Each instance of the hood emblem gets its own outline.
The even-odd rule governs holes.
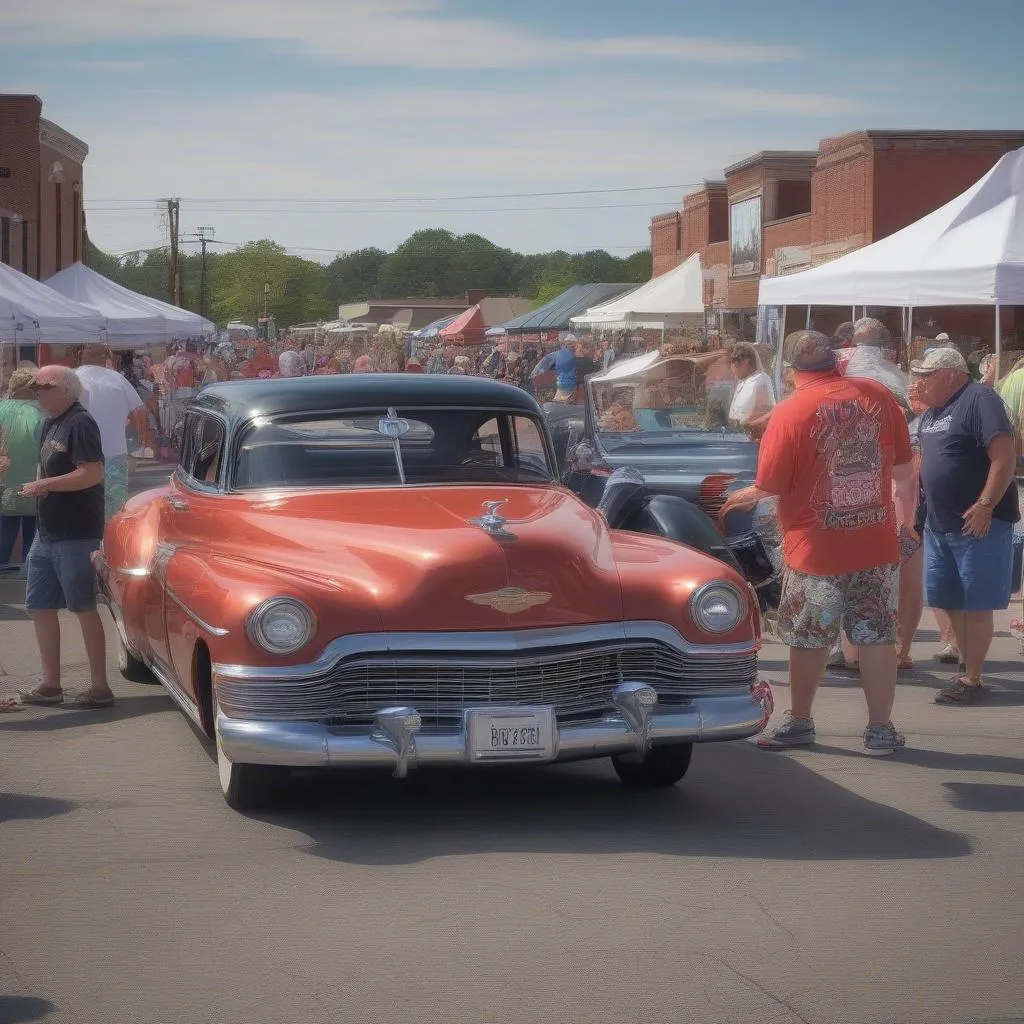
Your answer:
[[[515,539],[506,529],[508,520],[500,514],[500,510],[510,499],[502,499],[483,502],[483,515],[470,519],[469,523],[482,529],[491,536],[503,539]]]
[[[488,607],[505,614],[516,614],[537,606],[548,603],[552,598],[552,594],[548,592],[531,592],[519,587],[507,587],[495,591],[479,594],[467,595],[466,600],[476,605]]]

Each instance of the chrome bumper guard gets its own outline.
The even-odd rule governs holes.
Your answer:
[[[330,727],[324,724],[287,721],[259,721],[231,718],[218,709],[216,727],[223,752],[231,762],[302,767],[376,767],[392,769],[396,777],[404,777],[410,767],[435,765],[468,765],[477,763],[470,758],[466,718],[457,729],[424,728],[416,708],[402,706],[380,709],[375,727]],[[588,723],[555,723],[554,756],[533,762],[577,760],[619,754],[645,754],[651,746],[690,742],[709,742],[741,739],[761,732],[773,709],[770,686],[761,682],[748,693],[694,697],[684,706],[659,711],[655,690],[644,683],[621,683],[614,694],[618,713]]]

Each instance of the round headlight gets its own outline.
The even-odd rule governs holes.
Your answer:
[[[704,631],[717,634],[729,632],[741,623],[747,612],[747,599],[739,589],[730,583],[723,581],[714,581],[699,587],[692,595],[690,601],[690,610],[695,623]]]
[[[248,621],[248,633],[254,643],[269,653],[283,655],[292,654],[306,646],[315,632],[316,621],[312,611],[302,602],[292,598],[276,598],[265,601],[252,611]]]

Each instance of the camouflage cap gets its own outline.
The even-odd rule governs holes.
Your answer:
[[[926,375],[943,370],[955,370],[965,374],[969,373],[966,361],[961,353],[954,348],[940,347],[929,350],[922,359],[915,361],[911,364],[911,371],[918,375]]]

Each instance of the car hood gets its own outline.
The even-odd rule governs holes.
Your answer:
[[[622,618],[622,595],[609,532],[603,518],[562,487],[491,486],[419,487],[264,495],[244,499],[222,552],[304,577],[376,604],[384,630],[484,630],[616,621]],[[470,521],[482,515],[487,501],[505,501],[500,508],[510,539],[498,539]]]

